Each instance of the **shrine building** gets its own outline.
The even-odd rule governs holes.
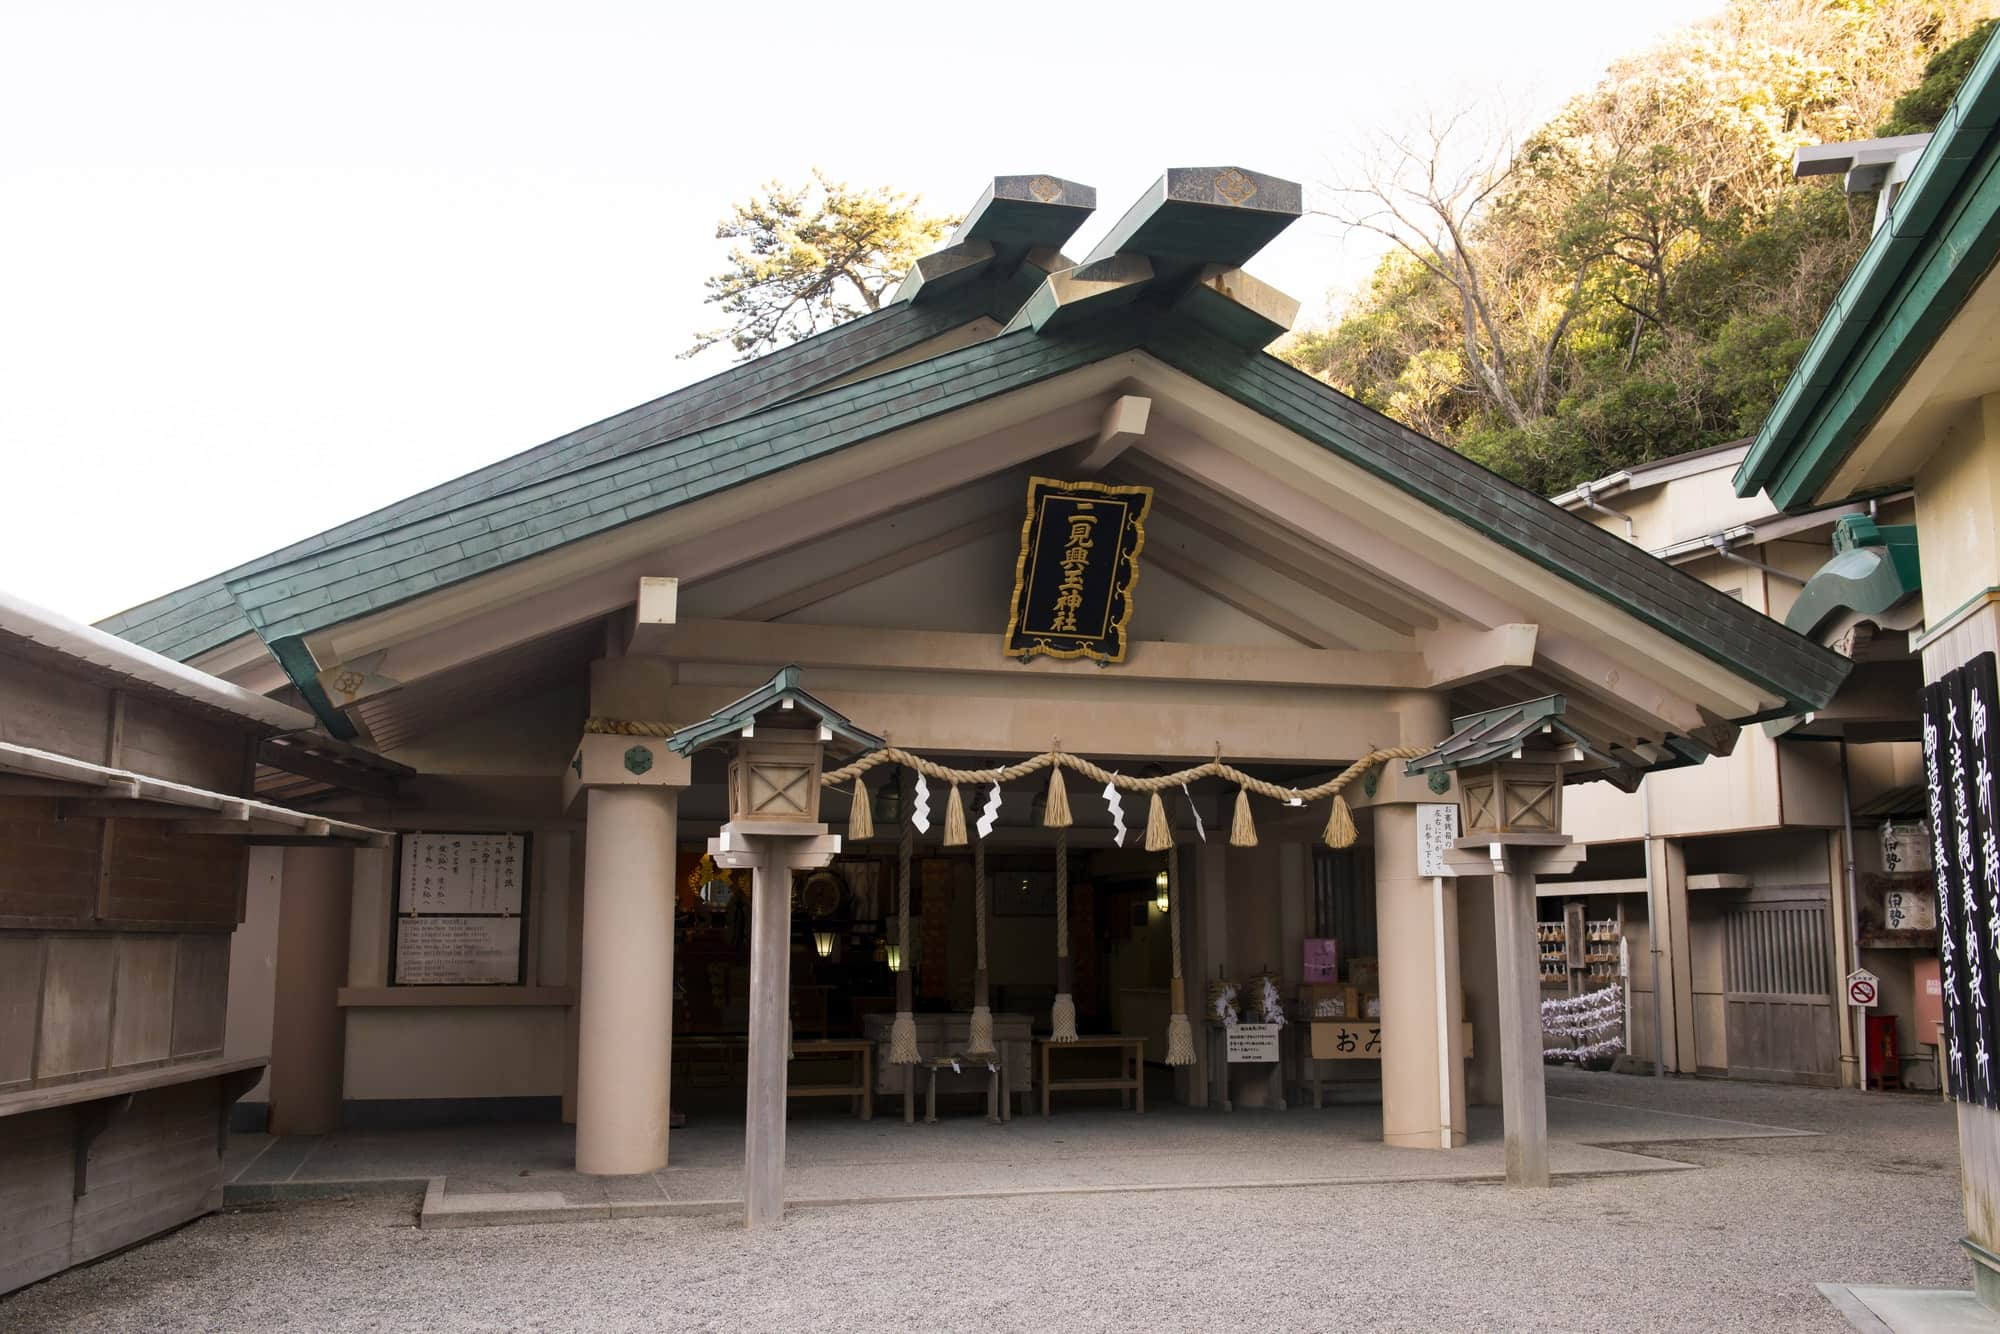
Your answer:
[[[1302,212],[1299,186],[1237,167],[1168,170],[1086,255],[1061,252],[1098,203],[1091,187],[1045,175],[993,178],[946,246],[919,260],[884,308],[109,619],[102,629],[308,715],[320,748],[256,770],[255,797],[394,838],[251,849],[230,962],[227,1057],[269,1057],[268,1076],[237,1105],[237,1123],[284,1132],[534,1118],[573,1120],[581,1172],[646,1173],[670,1160],[675,1120],[749,1117],[753,1224],[786,1116],[906,1107],[946,1056],[993,1054],[939,1075],[941,1096],[997,1099],[1003,1114],[1121,1099],[1233,1108],[1379,1100],[1385,1143],[1443,1153],[1464,1142],[1467,1103],[1505,1103],[1512,1175],[1543,1183],[1536,876],[1577,871],[1561,819],[1566,787],[1637,782],[1733,750],[1742,728],[1826,707],[1850,662],[1692,576],[1361,405],[1267,353],[1298,308],[1243,268]],[[1557,953],[1580,980],[1618,986],[1611,944],[1575,938]]]

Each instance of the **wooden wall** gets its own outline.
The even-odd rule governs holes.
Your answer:
[[[17,789],[0,793],[0,1293],[126,1246],[217,1207],[221,1198],[220,1121],[244,1076],[216,1071],[223,1052],[231,935],[240,915],[247,849],[239,838],[180,832],[173,818],[102,817],[101,810]],[[88,679],[86,668],[34,649],[0,652],[0,740],[227,794],[245,794],[252,771],[253,732],[169,698],[122,690]],[[157,1084],[124,1097],[127,1079],[94,1096],[93,1084],[122,1075]]]

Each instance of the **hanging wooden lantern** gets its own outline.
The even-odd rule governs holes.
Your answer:
[[[818,823],[823,747],[815,731],[760,724],[755,735],[741,740],[729,763],[730,820],[735,821]]]
[[[864,731],[799,687],[799,668],[788,665],[763,686],[728,705],[705,721],[680,729],[667,739],[668,747],[685,756],[709,746],[728,746],[729,821],[772,825],[818,826],[820,819],[821,776],[825,746],[835,742],[848,749],[867,751],[883,746],[882,739]]]
[[[1562,828],[1562,765],[1537,761],[1525,753],[1521,759],[1506,758],[1459,769],[1457,775],[1462,797],[1466,834],[1539,832],[1558,833]]]

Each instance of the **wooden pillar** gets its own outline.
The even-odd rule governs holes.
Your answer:
[[[576,1169],[596,1176],[647,1173],[665,1166],[668,1157],[677,789],[660,786],[614,786],[589,789],[579,998]]]
[[[1687,878],[1683,845],[1676,839],[1658,838],[1652,842],[1654,881],[1659,900],[1655,920],[1661,951],[1659,989],[1654,1003],[1666,1005],[1662,1021],[1667,1049],[1663,1056],[1666,1070],[1682,1073],[1696,1073],[1697,1059]]]
[[[791,893],[791,862],[783,839],[761,838],[753,870],[747,1093],[745,1120],[745,1189],[746,1225],[752,1229],[777,1223],[783,1212],[789,1032]]]
[[[1506,1179],[1512,1186],[1545,1187],[1550,1184],[1538,956],[1535,932],[1535,875],[1520,868],[1518,854],[1498,843],[1490,848],[1498,986],[1502,1098]]]
[[[293,847],[285,849],[278,924],[278,958],[271,1038],[269,1129],[273,1134],[323,1134],[338,1129],[343,1092],[345,1017],[337,1003],[337,992],[347,977],[353,852],[345,848]]]

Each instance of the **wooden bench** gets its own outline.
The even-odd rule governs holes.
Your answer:
[[[798,1084],[787,1078],[787,1097],[848,1096],[859,1120],[872,1120],[874,1043],[866,1039],[821,1039],[793,1040],[792,1059],[808,1055],[843,1054],[855,1057],[854,1082],[839,1084]]]
[[[1096,1035],[1080,1037],[1070,1042],[1058,1043],[1050,1039],[1039,1039],[1042,1116],[1050,1116],[1050,1095],[1056,1091],[1087,1090],[1117,1090],[1121,1092],[1121,1106],[1135,1108],[1138,1114],[1144,1113],[1144,1054],[1145,1040],[1144,1036]],[[1051,1050],[1117,1050],[1120,1054],[1120,1075],[1114,1078],[1096,1077],[1055,1080],[1050,1077]]]

